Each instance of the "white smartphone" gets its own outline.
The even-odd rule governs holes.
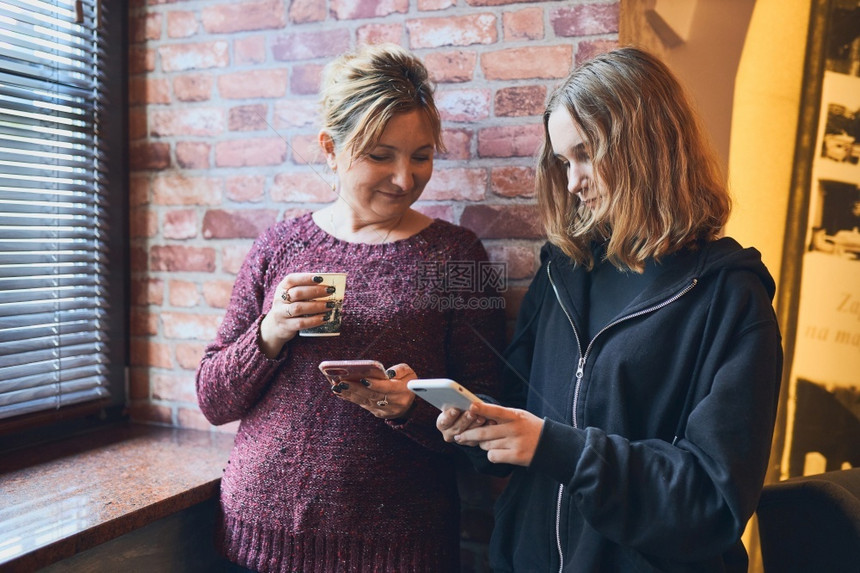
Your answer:
[[[471,403],[479,403],[483,401],[458,383],[449,379],[416,379],[408,382],[406,386],[420,397],[441,410],[453,407],[464,411],[469,409]]]

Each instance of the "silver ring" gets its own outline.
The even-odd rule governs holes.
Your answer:
[[[389,403],[387,399],[387,393],[382,400],[378,400],[376,403],[378,407],[384,407],[388,405]]]
[[[289,304],[288,303],[285,307],[285,309],[287,313],[288,316],[292,318],[293,316],[293,315],[290,310]]]
[[[288,290],[284,290],[281,296],[282,300],[289,303],[290,302],[291,302],[290,296],[288,292]]]

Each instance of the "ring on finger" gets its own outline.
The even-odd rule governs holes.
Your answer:
[[[291,300],[288,290],[284,290],[281,296],[282,300],[288,303],[292,301]]]
[[[389,403],[387,399],[387,393],[382,400],[378,400],[376,403],[377,406],[381,408],[387,406]]]
[[[286,312],[288,316],[292,318],[294,316],[291,311],[290,309],[290,305],[288,303],[285,307]]]

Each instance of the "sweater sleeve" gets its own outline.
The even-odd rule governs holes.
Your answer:
[[[656,439],[633,440],[592,427],[581,429],[547,419],[530,470],[544,473],[566,485],[576,506],[591,526],[609,539],[656,557],[684,562],[718,556],[737,541],[754,510],[764,478],[773,432],[782,367],[782,354],[778,328],[768,301],[763,295],[758,301],[758,317],[725,337],[733,342],[713,345],[715,367],[696,385],[702,388],[686,417],[686,430],[675,442]]]
[[[244,417],[257,401],[279,367],[288,356],[287,344],[276,359],[268,359],[259,347],[259,328],[264,315],[267,257],[272,229],[256,240],[244,261],[235,281],[229,305],[215,340],[207,346],[196,375],[196,387],[199,406],[206,419],[217,426]]]
[[[445,362],[446,376],[460,383],[475,394],[497,394],[500,388],[500,352],[504,338],[504,310],[501,295],[491,284],[481,290],[474,292],[463,298],[463,308],[453,309],[448,313],[448,325],[445,343]],[[406,434],[426,447],[439,451],[451,451],[455,447],[445,442],[435,425],[439,412],[435,407],[424,401],[416,398],[416,405],[407,422],[394,425]],[[476,273],[481,263],[488,261],[487,254],[479,239],[471,232],[466,231],[462,249],[454,252],[455,260],[475,264]]]

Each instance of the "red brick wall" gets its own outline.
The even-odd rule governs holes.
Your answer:
[[[335,55],[360,42],[394,41],[410,48],[423,58],[438,83],[437,94],[448,152],[437,159],[434,176],[417,207],[425,213],[473,228],[483,239],[492,259],[508,263],[508,317],[514,318],[519,301],[536,267],[541,239],[534,229],[533,157],[541,138],[540,116],[547,93],[577,61],[617,44],[619,0],[534,1],[494,0],[282,0],[186,2],[175,0],[132,0],[130,40],[130,100],[132,293],[130,398],[132,415],[138,420],[204,429],[210,428],[196,406],[193,375],[205,344],[213,338],[227,303],[235,275],[255,235],[276,221],[318,208],[335,197],[311,166],[322,173],[322,163],[316,147],[316,94],[321,67]],[[235,423],[217,429],[235,432]]]

